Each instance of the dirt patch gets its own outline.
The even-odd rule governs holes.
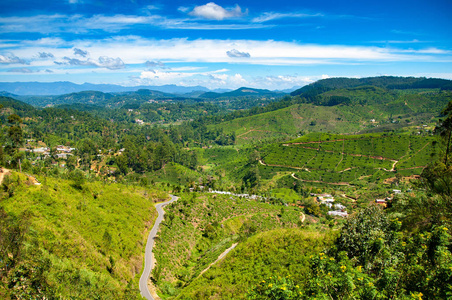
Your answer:
[[[0,168],[0,184],[2,184],[5,176],[10,174],[12,172],[8,169],[2,168]]]

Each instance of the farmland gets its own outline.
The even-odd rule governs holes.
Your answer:
[[[405,176],[418,175],[421,171],[436,155],[433,137],[402,134],[377,134],[355,135],[310,134],[289,142],[273,144],[263,148],[261,163],[271,167],[283,167],[287,169],[292,169],[296,177],[302,180],[319,181],[330,183],[346,182],[347,183],[356,182],[364,178],[369,178],[376,174],[378,179],[392,177],[401,170]]]

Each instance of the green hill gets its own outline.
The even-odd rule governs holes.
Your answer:
[[[312,98],[296,97],[298,104],[275,110],[237,118],[213,125],[210,128],[220,128],[226,133],[235,133],[237,144],[243,144],[267,138],[284,137],[293,137],[300,133],[315,132],[347,133],[366,132],[378,132],[391,131],[414,125],[418,126],[434,122],[441,110],[452,98],[452,92],[428,89],[414,90],[390,90],[374,86],[357,86],[359,87],[344,88],[327,90],[317,94]]]
[[[356,132],[365,127],[360,124],[361,118],[347,110],[343,110],[338,107],[322,107],[309,104],[297,104],[285,108],[248,117],[239,118],[212,126],[210,127],[221,129],[226,133],[235,133],[237,144],[244,144],[267,138],[287,137],[293,137],[302,132],[319,131],[341,133]]]
[[[313,233],[309,234],[301,233],[297,228],[302,222],[303,214],[300,207],[274,205],[261,201],[251,200],[236,196],[204,193],[184,193],[179,200],[166,208],[166,216],[161,228],[155,250],[155,256],[158,263],[153,272],[152,277],[159,289],[159,294],[164,298],[172,299],[182,291],[185,291],[184,287],[197,280],[203,270],[216,260],[221,253],[235,243],[241,243],[255,233],[277,229],[281,230],[283,237],[278,245],[274,244],[274,248],[265,250],[269,252],[282,245],[289,236],[297,236],[301,241],[305,238],[309,240],[319,235]],[[255,281],[255,277],[249,277],[251,270],[247,273],[239,272],[225,276],[236,276],[237,280]],[[308,246],[312,250],[317,249],[326,241],[320,240]],[[266,267],[256,256],[251,263],[260,264],[261,269]],[[269,241],[271,235],[275,236],[281,233],[277,231],[265,235],[265,240]],[[252,250],[245,244],[238,247],[247,253]],[[297,243],[292,240],[290,252],[294,251]],[[251,243],[254,252],[260,243]],[[201,299],[194,294],[188,299]],[[290,228],[287,233],[280,228]],[[282,252],[280,259],[285,256]],[[297,258],[301,261],[305,258]],[[267,275],[269,270],[264,271]]]
[[[350,88],[362,86],[373,86],[390,89],[441,89],[450,90],[452,87],[452,80],[429,78],[402,77],[388,76],[382,76],[380,77],[370,77],[357,79],[355,78],[330,78],[317,81],[292,92],[291,95],[294,96],[298,95],[309,96],[330,90],[335,89]]]
[[[88,182],[47,178],[42,178],[42,185],[33,185],[33,181],[22,174],[14,173],[3,181],[2,198],[0,202],[0,211],[4,212],[0,225],[1,238],[0,267],[2,274],[0,286],[0,299],[28,299],[28,295],[45,295],[47,299],[138,299],[137,282],[142,267],[143,251],[147,233],[156,215],[153,204],[167,195],[158,191],[97,182]],[[14,236],[16,240],[2,239],[6,236]]]
[[[436,158],[435,137],[403,134],[376,134],[354,135],[338,135],[313,133],[286,143],[275,144],[263,147],[261,163],[267,166],[261,166],[263,172],[270,172],[272,167],[278,168],[282,167],[292,169],[294,178],[307,182],[323,182],[337,184],[364,184],[375,181],[380,182],[387,178],[394,177],[397,173],[406,176],[419,175],[424,167]]]
[[[181,291],[180,295],[174,299],[246,299],[246,293],[254,286],[273,277],[281,277],[288,276],[299,282],[312,275],[309,270],[310,258],[320,252],[330,244],[334,234],[315,232],[296,229],[278,229],[259,233],[240,244],[230,253],[226,259],[215,265],[200,277],[196,279]]]
[[[233,91],[221,93],[209,92],[204,93],[199,96],[199,98],[208,98],[212,99],[217,98],[242,97],[246,96],[257,97],[281,97],[285,95],[285,93],[281,92],[277,92],[264,89],[258,89],[243,87]]]

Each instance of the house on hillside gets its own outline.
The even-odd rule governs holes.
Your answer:
[[[345,211],[330,211],[329,210],[328,215],[334,216],[347,217],[348,215],[349,214]]]
[[[328,203],[333,203],[335,201],[333,196],[329,194],[319,194],[316,199],[319,203],[323,204]]]

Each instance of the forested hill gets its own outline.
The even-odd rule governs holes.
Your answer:
[[[444,79],[430,78],[401,77],[387,76],[382,76],[380,77],[370,77],[357,79],[355,78],[331,78],[318,81],[294,91],[290,94],[293,96],[301,95],[308,98],[320,93],[335,89],[340,89],[357,87],[362,86],[374,86],[389,89],[435,89],[452,90],[452,81]]]
[[[0,96],[0,105],[6,109],[14,110],[14,113],[16,113],[19,115],[37,111],[36,110],[33,106],[32,106],[28,104],[10,97]]]
[[[204,93],[199,96],[201,98],[207,98],[211,99],[218,98],[239,97],[246,96],[250,96],[257,97],[255,96],[266,97],[281,97],[285,95],[286,94],[282,92],[272,91],[264,89],[257,89],[245,87],[242,87],[238,89],[233,91],[221,93],[209,92]]]

